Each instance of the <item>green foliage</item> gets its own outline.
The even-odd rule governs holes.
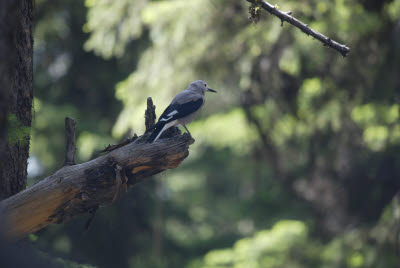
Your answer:
[[[371,104],[366,104],[359,106],[354,107],[352,113],[352,117],[355,122],[361,126],[369,126],[375,124],[393,124],[399,120],[399,110],[400,108],[398,104],[390,105],[392,106],[384,105],[373,104],[369,103]]]
[[[193,268],[199,267],[210,268],[235,267],[261,267],[265,268],[272,267],[319,267],[332,268],[347,267],[352,268],[361,267],[366,268],[370,267],[395,268],[398,264],[394,251],[387,251],[383,248],[375,248],[372,242],[378,243],[382,247],[395,243],[392,239],[385,238],[393,229],[399,221],[398,206],[398,198],[395,198],[387,208],[378,225],[371,229],[359,229],[345,232],[328,243],[323,244],[312,239],[305,224],[300,221],[294,221],[282,220],[276,223],[271,229],[258,232],[254,236],[240,239],[230,248],[213,250],[209,252],[201,259],[193,261],[188,267]]]
[[[386,4],[385,3],[385,8],[387,13],[392,21],[394,21],[398,20],[400,16],[399,17],[400,11],[400,1],[398,0],[394,0],[396,1],[392,1]]]
[[[89,36],[82,33],[82,26],[85,22],[86,10],[83,2],[75,0],[67,4],[43,0],[37,3],[35,7],[35,17],[34,38],[35,42],[34,59],[34,81],[35,93],[30,156],[37,159],[43,170],[48,174],[62,166],[65,152],[65,138],[64,121],[66,116],[73,117],[76,121],[77,143],[80,147],[83,139],[97,141],[96,146],[83,146],[77,150],[78,161],[87,160],[96,150],[100,150],[109,144],[116,142],[111,137],[111,130],[116,117],[120,109],[120,105],[114,97],[114,84],[127,75],[131,63],[105,61],[83,50],[83,45]],[[93,135],[93,139],[88,139],[89,135]],[[38,178],[32,178],[33,182]]]
[[[7,129],[8,127],[8,143],[11,145],[18,144],[22,144],[28,142],[30,137],[30,132],[31,128],[27,126],[26,126],[17,118],[16,114],[10,113],[8,115]]]
[[[301,264],[301,259],[307,255],[307,249],[304,247],[309,244],[306,226],[302,222],[294,221],[280,221],[273,226],[271,230],[267,230],[259,232],[250,238],[245,238],[237,241],[231,249],[214,250],[208,253],[204,256],[203,264],[199,266],[193,265],[188,267],[205,267],[209,268],[226,267],[250,267],[254,268],[261,267],[265,268],[274,267],[306,267]],[[296,256],[296,258],[290,258],[290,256]]]
[[[190,128],[192,133],[198,137],[193,147],[195,151],[201,150],[200,148],[204,146],[210,145],[217,149],[222,149],[228,147],[235,151],[238,154],[247,154],[251,149],[251,144],[255,142],[258,137],[253,128],[248,128],[245,115],[241,109],[237,108],[226,113],[218,113],[210,116],[205,119],[197,121],[191,124]],[[219,135],[224,132],[229,132],[230,136]],[[227,125],[221,124],[221,122],[230,122]],[[205,126],[209,131],[203,132]],[[207,105],[205,109],[206,109],[210,106]]]
[[[67,259],[59,258],[55,258],[43,252],[38,251],[37,254],[38,255],[38,259],[42,264],[43,265],[47,265],[50,267],[69,268],[95,268],[97,267],[89,264],[81,264]]]
[[[78,161],[87,161],[98,150],[131,131],[140,134],[144,129],[144,113],[147,97],[153,97],[158,115],[168,105],[173,96],[194,80],[205,79],[219,94],[208,95],[204,111],[188,127],[196,141],[190,148],[190,155],[178,169],[168,171],[133,188],[122,200],[99,210],[89,232],[82,238],[81,234],[85,219],[77,219],[61,226],[51,226],[30,241],[52,255],[105,267],[368,267],[397,268],[395,232],[397,205],[389,200],[400,188],[398,181],[400,141],[398,75],[400,61],[398,31],[400,1],[316,0],[297,1],[287,0],[278,2],[281,10],[292,11],[294,16],[334,39],[348,44],[353,49],[346,60],[287,23],[282,26],[279,19],[254,9],[254,15],[261,18],[256,25],[248,20],[249,3],[245,1],[179,0],[102,0],[72,1],[65,5],[38,0],[35,33],[35,114],[32,133],[31,155],[38,158],[48,174],[62,165],[64,152],[64,116],[73,116],[77,121]]]
[[[295,51],[295,50],[290,48],[285,50],[280,60],[279,64],[279,68],[283,71],[293,76],[298,76],[300,71],[300,61],[299,57]]]
[[[391,106],[386,105],[370,104],[372,103],[354,107],[351,114],[352,118],[363,129],[363,138],[368,147],[376,151],[382,150],[389,144],[398,144],[398,125],[395,125],[399,118],[399,112],[400,108],[398,104],[391,105]]]
[[[261,6],[260,1],[256,1],[250,5],[249,8],[249,21],[250,19],[253,23],[257,23],[260,19],[260,15],[262,11],[262,7]]]
[[[116,1],[108,0],[86,0],[84,5],[90,9],[87,16],[88,20],[87,22],[83,27],[84,32],[91,32],[90,38],[85,42],[85,50],[94,50],[97,54],[109,59],[112,56],[120,57],[124,54],[126,45],[133,40],[139,37],[142,33],[143,26],[140,17],[141,10],[144,8],[149,1],[147,0],[135,0],[137,1],[123,0]],[[103,44],[100,46],[97,44]]]

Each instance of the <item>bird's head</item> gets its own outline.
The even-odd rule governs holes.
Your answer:
[[[192,82],[189,87],[189,89],[191,89],[195,91],[199,91],[204,95],[207,91],[216,93],[216,91],[208,87],[207,83],[205,81],[201,80],[197,80],[197,81]]]

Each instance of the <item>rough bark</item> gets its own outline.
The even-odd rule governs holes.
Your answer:
[[[6,236],[12,240],[18,240],[52,223],[61,223],[75,215],[86,213],[96,210],[99,205],[112,202],[121,191],[126,189],[128,185],[133,185],[152,175],[159,173],[164,170],[177,167],[189,154],[188,148],[194,141],[188,134],[175,135],[171,138],[165,138],[151,144],[143,143],[147,136],[143,136],[128,144],[90,161],[80,164],[69,166],[65,166],[52,175],[31,187],[7,199],[0,202],[0,219],[5,226],[4,231]]]
[[[8,197],[17,193],[25,188],[27,171],[27,161],[29,153],[29,132],[31,124],[32,113],[33,83],[32,56],[33,50],[32,27],[32,17],[33,5],[32,0],[23,0],[19,1],[9,0],[1,0],[0,5],[0,122],[0,199]]]
[[[16,10],[16,1],[0,1],[0,75],[0,144],[0,162],[2,162],[5,156],[5,147],[7,143],[7,134],[6,130],[8,110],[8,100],[10,95],[11,87],[10,88],[11,80],[11,71],[10,64],[12,64],[14,58],[13,53],[15,52],[13,48],[13,25],[15,25],[14,20],[16,16],[12,11]],[[1,189],[0,191],[0,199],[1,197]]]
[[[75,121],[73,118],[65,117],[66,145],[65,165],[75,165],[76,163],[76,142],[75,125]]]

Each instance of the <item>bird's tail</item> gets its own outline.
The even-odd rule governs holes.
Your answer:
[[[160,134],[164,127],[166,123],[164,122],[160,122],[160,121],[157,123],[147,131],[154,129],[152,133],[147,140],[146,143],[152,143],[157,137]]]

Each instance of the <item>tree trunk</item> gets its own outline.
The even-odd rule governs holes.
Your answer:
[[[32,26],[32,18],[33,4],[32,0],[2,0],[0,3],[0,118],[0,200],[17,193],[25,188],[27,172],[27,161],[29,154],[29,145],[32,114],[33,84],[33,70],[32,65],[33,49]]]

